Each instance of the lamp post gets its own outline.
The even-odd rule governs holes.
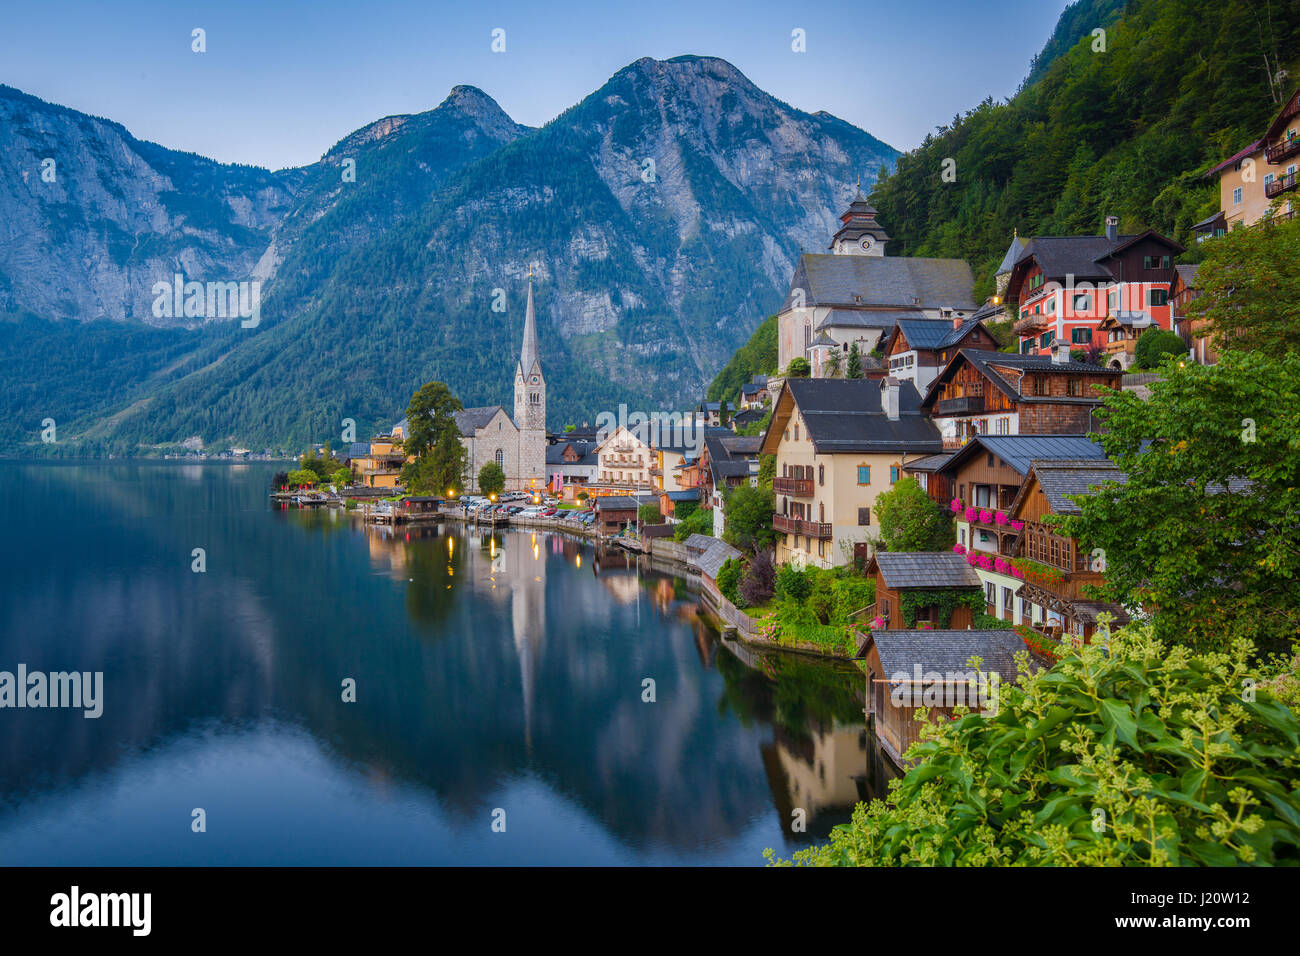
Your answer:
[[[489,495],[489,500],[492,506],[490,510],[491,522],[491,533],[494,534],[495,530],[495,526],[496,510],[495,505],[497,496],[494,492]]]

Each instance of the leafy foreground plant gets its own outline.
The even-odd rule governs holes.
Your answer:
[[[1271,676],[1279,689],[1294,685],[1296,661],[1265,675],[1252,662],[1253,646],[1239,639],[1228,650],[1202,653],[1159,642],[1145,625],[1130,627],[1112,637],[1110,655],[1100,646],[1081,647],[1051,668],[1002,686],[997,716],[964,713],[927,731],[907,756],[922,761],[891,786],[890,800],[857,805],[850,824],[835,827],[828,844],[796,852],[793,861],[777,861],[771,848],[764,853],[770,864],[818,866],[974,865],[1259,865],[1300,863],[1300,725],[1295,712],[1260,685]]]

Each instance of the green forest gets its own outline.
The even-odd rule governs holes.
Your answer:
[[[879,180],[869,197],[893,238],[892,254],[967,258],[977,275],[977,298],[992,292],[992,276],[1017,228],[1021,235],[1099,234],[1105,215],[1119,215],[1121,233],[1152,227],[1190,246],[1184,262],[1197,258],[1189,227],[1218,209],[1218,184],[1204,177],[1206,170],[1255,141],[1300,79],[1300,0],[1271,0],[1267,3],[1225,3],[1208,0],[1129,0],[1120,19],[1111,22],[1116,3],[1082,0],[1066,10],[1053,38],[1033,66],[1032,79],[1007,103],[986,100],[937,130]],[[955,180],[944,181],[945,159],[955,161]],[[1071,36],[1078,42],[1053,57],[1053,50]],[[1103,35],[1092,35],[1096,24],[1106,24]]]

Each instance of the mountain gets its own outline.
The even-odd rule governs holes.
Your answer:
[[[1023,85],[1029,85],[1040,79],[1055,60],[1077,45],[1083,37],[1088,37],[1090,48],[1093,31],[1099,28],[1105,30],[1122,14],[1127,0],[1074,0],[1061,14],[1051,35],[1041,51],[1032,59],[1029,72]]]
[[[1106,215],[1119,215],[1121,233],[1153,227],[1192,247],[1184,262],[1197,258],[1189,227],[1218,209],[1218,186],[1203,173],[1258,138],[1300,76],[1300,0],[1273,0],[1269,3],[1223,3],[1216,0],[1130,0],[1117,20],[1111,4],[1096,2],[1068,7],[1054,36],[1078,38],[1073,47],[1052,57],[1050,42],[1040,57],[1048,65],[1008,103],[987,100],[901,158],[888,176],[881,177],[870,197],[892,234],[892,254],[967,258],[977,272],[977,296],[992,292],[992,277],[1017,227],[1021,235],[1099,233]],[[956,182],[944,182],[933,174],[948,158],[956,161]],[[1091,15],[1106,27],[1105,50],[1094,50]]]
[[[347,136],[312,167],[275,173],[225,166],[134,142],[122,128],[14,94],[28,109],[14,119],[39,131],[24,146],[28,163],[88,124],[111,130],[152,166],[116,147],[100,153],[97,181],[146,175],[139,194],[166,168],[195,169],[167,182],[202,180],[207,247],[225,249],[226,258],[197,259],[181,242],[191,223],[169,214],[143,244],[174,243],[147,260],[135,246],[113,261],[71,225],[55,236],[45,218],[32,226],[50,246],[70,245],[40,283],[14,281],[16,239],[0,239],[0,273],[7,313],[23,320],[0,328],[0,367],[8,394],[0,418],[0,449],[33,442],[43,417],[60,421],[60,439],[81,453],[142,453],[198,435],[206,444],[291,447],[338,436],[343,417],[356,420],[359,434],[397,420],[414,388],[431,379],[445,380],[466,405],[511,402],[510,372],[519,347],[526,276],[532,268],[552,427],[584,420],[625,401],[649,410],[695,404],[718,368],[780,302],[799,251],[824,248],[859,176],[867,187],[898,151],[828,113],[805,113],[767,95],[724,60],[693,56],[635,62],[540,130],[517,125],[482,91],[458,86],[437,109],[415,116],[388,117]],[[149,288],[180,270],[189,278],[254,278],[262,282],[260,324],[189,321],[189,329],[134,328],[132,350],[117,354],[105,346],[134,322],[166,324],[148,314]],[[88,263],[126,285],[117,309],[59,302],[58,288],[83,282]],[[0,222],[12,202],[30,216],[41,210],[39,197],[2,195]],[[75,380],[51,382],[49,372],[82,370]],[[239,209],[250,222],[219,230]],[[66,175],[92,178],[76,161]],[[66,117],[56,129],[45,118]]]

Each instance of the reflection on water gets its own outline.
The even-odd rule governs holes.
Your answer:
[[[863,724],[861,674],[850,666],[726,645],[698,612],[691,582],[645,569],[629,554],[559,533],[435,526],[365,526],[340,510],[272,507],[264,496],[275,465],[109,464],[0,465],[0,501],[12,519],[0,567],[0,668],[103,670],[105,715],[97,721],[64,711],[0,710],[0,863],[760,863],[764,846],[788,850],[824,836],[860,799],[883,792],[883,775]],[[207,810],[209,833],[189,833],[190,810]],[[491,811],[507,810],[507,833],[491,833]],[[794,809],[807,812],[808,833],[789,832]],[[189,570],[194,547],[207,551],[207,572]],[[341,700],[343,679],[356,680],[356,703]],[[645,678],[655,681],[656,701],[641,700]]]

